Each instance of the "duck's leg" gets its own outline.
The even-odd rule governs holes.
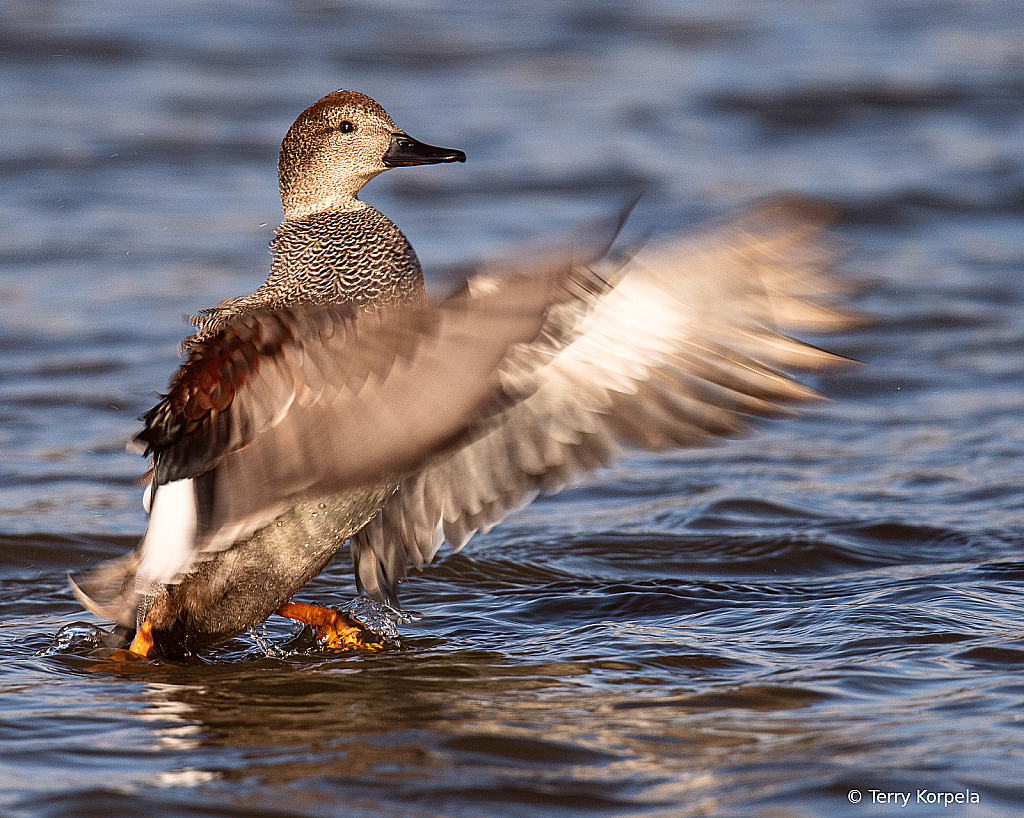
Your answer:
[[[277,614],[310,625],[322,645],[331,648],[353,648],[372,651],[381,650],[384,645],[380,637],[369,630],[354,618],[335,609],[301,602],[289,601],[276,610]]]
[[[152,635],[152,626],[147,618],[139,628],[129,648],[129,652],[144,657],[148,656],[153,647],[154,643]]]

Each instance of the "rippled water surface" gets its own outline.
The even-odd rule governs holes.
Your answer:
[[[1024,810],[1024,560],[1021,555],[1024,292],[1024,12],[1017,2],[695,2],[444,2],[66,3],[14,0],[0,10],[0,523],[0,813],[6,816],[748,816],[1015,815]],[[572,490],[542,500],[410,579],[403,599],[424,618],[403,628],[402,647],[366,657],[323,652],[279,621],[185,664],[96,660],[83,644],[91,618],[76,606],[64,577],[131,548],[146,525],[135,480],[144,465],[122,447],[174,367],[185,314],[250,290],[266,276],[268,240],[278,221],[275,151],[290,122],[308,103],[340,86],[370,93],[416,138],[467,150],[467,165],[398,170],[372,182],[363,196],[398,221],[432,271],[616,208],[643,187],[633,235],[676,228],[783,189],[825,195],[846,205],[850,269],[868,284],[850,302],[878,319],[853,333],[814,340],[863,363],[817,384],[833,401],[715,449],[629,458]],[[352,597],[347,553],[303,595],[331,605]],[[909,803],[879,803],[883,793],[909,793]],[[944,791],[974,803],[934,803]]]

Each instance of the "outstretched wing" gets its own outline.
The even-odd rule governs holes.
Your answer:
[[[837,254],[823,236],[830,209],[810,201],[776,200],[687,234],[640,249],[624,265],[597,267],[571,299],[552,308],[536,341],[512,351],[501,369],[508,388],[527,396],[494,415],[478,418],[464,445],[403,480],[375,518],[352,541],[357,580],[364,593],[398,606],[397,585],[405,576],[409,559],[420,569],[446,540],[456,549],[543,490],[557,490],[581,472],[606,464],[626,445],[649,449],[698,445],[711,437],[741,434],[752,416],[775,416],[793,413],[786,405],[816,397],[814,391],[788,378],[781,370],[821,370],[841,359],[783,334],[795,330],[834,330],[851,322],[851,315],[824,303],[840,286],[829,274]],[[475,289],[499,293],[511,280],[485,279]]]

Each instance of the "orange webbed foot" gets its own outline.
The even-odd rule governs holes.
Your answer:
[[[152,649],[154,644],[152,633],[152,626],[147,618],[139,628],[131,644],[128,649],[129,652],[142,657],[147,657]]]
[[[353,617],[334,609],[302,602],[288,601],[275,612],[282,616],[310,625],[322,646],[337,649],[357,649],[367,651],[381,650],[384,646],[383,640]]]

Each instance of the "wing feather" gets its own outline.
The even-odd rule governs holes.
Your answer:
[[[493,416],[478,419],[466,443],[402,481],[369,530],[357,534],[351,541],[362,591],[395,605],[409,557],[417,568],[434,557],[443,540],[460,549],[477,530],[488,528],[543,490],[558,490],[584,472],[608,463],[626,446],[650,449],[700,445],[712,438],[744,433],[752,417],[792,415],[790,404],[814,399],[817,393],[784,374],[786,370],[821,371],[842,361],[838,356],[788,337],[787,332],[837,330],[857,319],[828,301],[843,289],[832,272],[838,253],[822,234],[830,212],[803,199],[769,202],[698,231],[642,248],[621,266],[598,261],[576,276],[574,298],[551,308],[536,342],[513,350],[501,369],[508,391],[524,397]],[[500,291],[503,281],[488,277],[486,292]]]
[[[432,456],[456,444],[480,416],[491,414],[514,398],[503,389],[498,370],[510,347],[535,340],[550,305],[567,296],[567,270],[542,276],[515,278],[499,291],[477,298],[453,298],[437,306],[421,305],[363,314],[345,306],[307,307],[252,312],[234,319],[214,335],[192,346],[167,395],[144,418],[146,426],[137,439],[153,457],[154,509],[169,486],[186,486],[198,520],[191,529],[149,531],[140,552],[139,592],[180,579],[201,559],[230,546],[302,500],[399,480],[420,468]],[[384,523],[376,520],[366,533],[375,561],[389,575],[403,567],[408,554],[394,551],[372,533]],[[388,530],[406,525],[396,514],[386,520]],[[464,495],[446,500],[454,507],[468,499]],[[181,515],[163,514],[161,526]]]

